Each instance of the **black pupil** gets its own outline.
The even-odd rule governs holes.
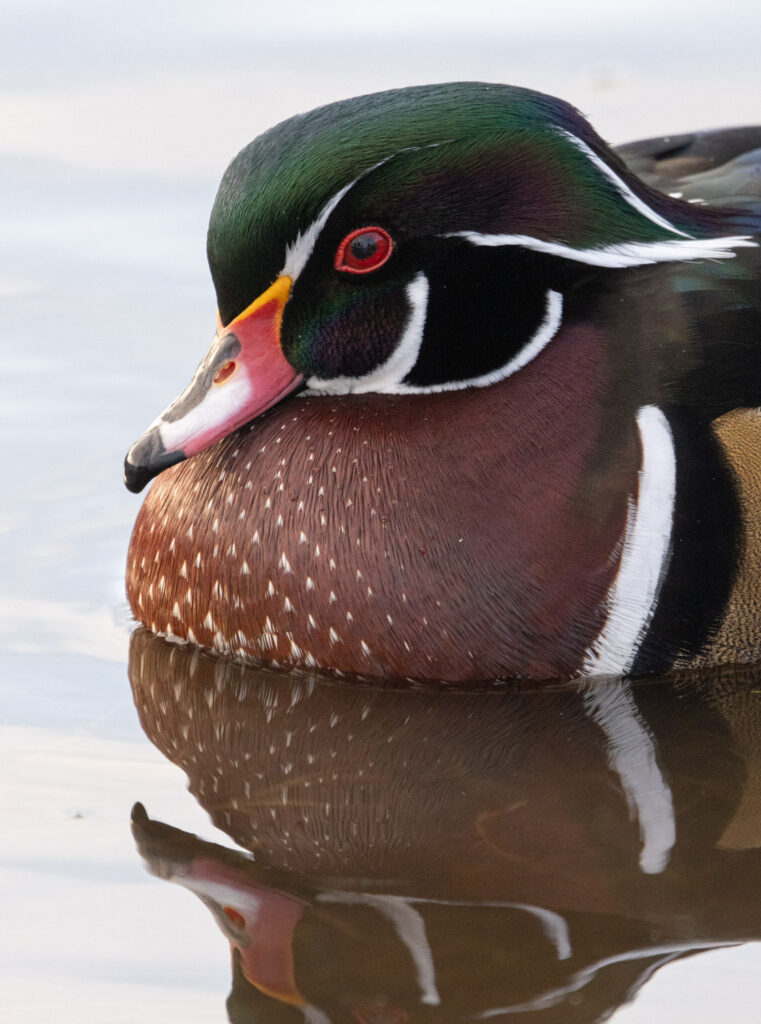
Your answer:
[[[350,245],[350,250],[353,257],[359,261],[367,261],[377,254],[380,241],[380,234],[373,232],[368,232],[354,238]]]

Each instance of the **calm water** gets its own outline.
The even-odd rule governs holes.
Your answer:
[[[0,742],[2,746],[0,880],[6,926],[0,933],[0,1007],[9,1022],[298,1020],[376,1024],[502,1018],[542,1022],[662,1022],[755,1021],[761,996],[758,886],[761,867],[761,678],[751,672],[577,691],[466,694],[387,690],[241,669],[135,633],[123,597],[123,565],[137,500],[121,487],[121,459],[130,442],[185,383],[212,336],[215,308],[204,260],[205,224],[219,175],[235,150],[278,118],[328,99],[390,85],[461,77],[510,81],[556,92],[578,103],[614,141],[660,131],[761,119],[756,43],[761,18],[750,4],[736,4],[731,41],[709,5],[622,5],[615,21],[605,4],[537,5],[518,25],[494,5],[469,5],[470,18],[391,3],[365,23],[348,3],[304,10],[296,29],[250,4],[224,2],[191,17],[180,3],[119,5],[31,0],[4,8],[2,36],[15,42],[0,74],[0,310],[0,455],[4,498],[0,507]]]
[[[231,1020],[395,1022],[505,1019],[588,1022],[601,1020],[640,990],[658,969],[707,950],[726,949],[761,937],[761,910],[757,896],[761,875],[760,670],[656,682],[634,688],[615,680],[584,691],[436,694],[250,671],[165,642],[140,629],[131,639],[129,676],[142,727],[158,749],[187,774],[191,793],[240,849],[205,841],[135,807],[133,833],[149,872],[199,897],[228,939],[232,953],[229,1007]]]

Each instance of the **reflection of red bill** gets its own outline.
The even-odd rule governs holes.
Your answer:
[[[280,329],[284,307],[289,298],[292,281],[289,276],[282,276],[226,327],[219,327],[210,349],[187,388],[133,445],[125,460],[125,483],[130,490],[139,491],[154,476],[166,467],[203,450],[277,403],[301,383],[302,378],[283,356],[280,341]]]
[[[224,920],[217,919],[233,947],[238,950],[241,971],[249,982],[265,994],[282,1002],[302,1006],[307,1002],[297,989],[294,971],[293,937],[296,926],[308,907],[306,902],[288,894],[251,883],[243,873],[217,860],[202,857],[194,859],[189,874],[175,879],[221,909]]]

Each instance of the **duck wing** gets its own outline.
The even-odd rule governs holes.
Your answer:
[[[617,152],[629,169],[649,185],[686,201],[731,209],[738,213],[730,219],[739,226],[755,232],[761,228],[761,126],[750,126],[659,137],[627,144],[617,148]]]

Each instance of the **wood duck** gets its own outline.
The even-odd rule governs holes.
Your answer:
[[[499,85],[458,83],[388,91],[332,104],[285,121],[246,146],[225,172],[211,215],[207,252],[218,299],[218,332],[190,384],[128,452],[125,481],[135,492],[163,469],[139,512],[128,557],[127,592],[135,616],[154,631],[243,658],[378,677],[470,683],[503,678],[566,679],[580,675],[649,674],[674,668],[756,660],[761,654],[761,307],[758,296],[761,213],[761,127],[657,139],[612,151],[572,106],[536,92]]]

